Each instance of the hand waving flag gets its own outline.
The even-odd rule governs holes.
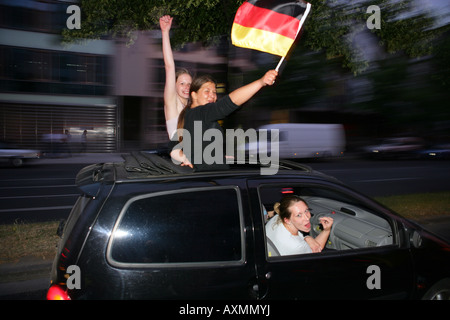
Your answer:
[[[277,68],[278,68],[294,42],[303,25],[303,24],[311,9],[311,4],[300,0],[248,0],[241,5],[236,13],[231,32],[232,44],[236,46],[253,49],[281,56],[282,58]]]

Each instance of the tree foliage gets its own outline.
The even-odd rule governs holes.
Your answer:
[[[171,42],[177,47],[189,42],[201,42],[209,45],[222,36],[229,36],[235,13],[244,0],[81,0],[80,5],[82,13],[81,30],[63,30],[64,41],[72,41],[78,39],[97,39],[107,37],[126,37],[132,40],[133,31],[142,30],[159,29],[159,19],[163,14],[173,15],[175,24]],[[389,52],[401,51],[413,57],[429,54],[432,50],[431,44],[438,31],[431,28],[433,20],[422,14],[418,15],[408,14],[412,9],[412,0],[391,1],[387,0],[354,1],[334,0],[310,0],[312,10],[303,29],[302,45],[314,51],[324,51],[329,59],[340,58],[342,65],[356,72],[362,68],[364,61],[358,61],[348,41],[355,29],[366,28],[366,21],[371,14],[366,13],[368,5],[378,5],[381,10],[381,29],[372,30],[378,37],[381,45]]]

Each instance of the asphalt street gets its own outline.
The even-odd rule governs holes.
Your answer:
[[[372,197],[435,192],[446,191],[450,191],[450,161],[422,160],[376,161],[371,161],[352,158],[354,159],[341,161],[309,163],[311,167],[328,175],[333,176],[355,189],[363,193]]]
[[[19,222],[37,222],[63,219],[67,217],[72,207],[80,193],[75,184],[75,178],[78,171],[89,164],[107,162],[123,161],[121,154],[74,154],[74,156],[65,158],[58,158],[40,159],[34,162],[19,168],[0,167],[0,201],[2,204],[0,208],[0,224]]]

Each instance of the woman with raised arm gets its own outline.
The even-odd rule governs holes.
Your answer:
[[[210,142],[208,141],[193,141],[185,142],[182,136],[184,131],[192,135],[200,131],[203,138],[205,133],[208,129],[217,129],[223,135],[223,131],[217,121],[222,119],[229,115],[254,96],[259,90],[268,85],[273,85],[278,74],[276,70],[270,70],[264,74],[261,78],[239,88],[233,91],[219,100],[217,100],[216,84],[213,78],[208,75],[197,77],[193,80],[190,90],[190,99],[188,105],[184,108],[179,117],[178,128],[178,135],[179,143],[171,148],[171,154],[172,158],[183,165],[194,168],[198,171],[221,169],[228,169],[224,154],[218,157],[222,158],[219,162],[209,163],[206,160],[199,163],[194,163],[193,158],[201,158],[198,154],[194,156],[194,152],[203,152]]]
[[[189,97],[189,89],[192,81],[192,77],[186,69],[181,69],[176,71],[170,40],[170,31],[173,19],[171,16],[166,15],[160,18],[160,26],[162,33],[162,46],[166,78],[164,92],[164,109],[167,131],[170,139],[173,136],[177,129],[178,117],[180,113],[187,104]]]

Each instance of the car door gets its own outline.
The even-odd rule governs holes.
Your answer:
[[[372,201],[344,187],[325,181],[310,179],[276,179],[268,180],[256,179],[248,182],[254,215],[258,258],[257,265],[260,282],[260,297],[271,299],[365,299],[388,298],[406,298],[412,293],[413,277],[409,250],[401,240],[401,226]],[[284,192],[294,193],[306,198],[313,216],[327,215],[334,218],[333,226],[327,246],[321,253],[302,254],[286,256],[278,256],[268,244],[265,234],[265,212],[270,211],[269,205],[277,199],[281,199]],[[315,230],[321,226],[313,224],[311,234],[314,238]]]
[[[253,250],[247,244],[253,241],[251,222],[248,211],[248,204],[242,205],[242,190],[236,185],[221,186],[208,184],[202,187],[185,187],[165,191],[148,193],[142,192],[138,195],[129,199],[121,211],[112,231],[107,250],[107,262],[114,267],[121,279],[118,289],[126,299],[207,299],[211,298],[238,299],[253,297],[251,281],[256,278]]]

